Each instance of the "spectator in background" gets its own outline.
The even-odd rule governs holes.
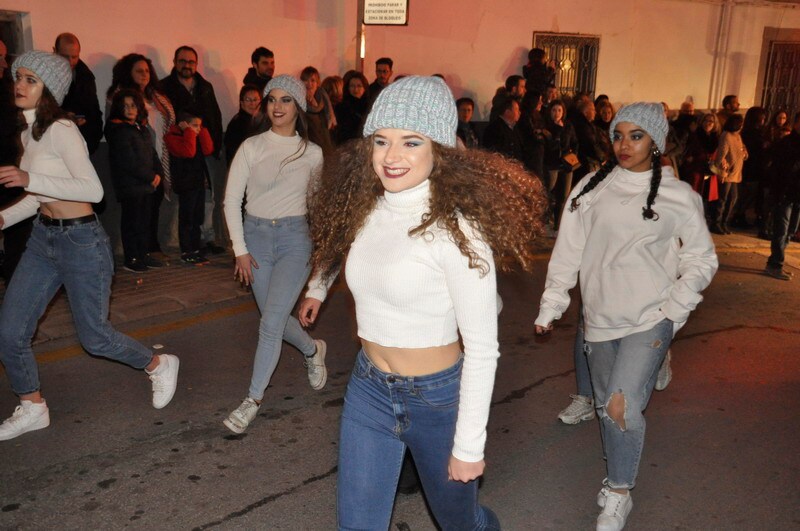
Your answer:
[[[342,102],[334,108],[337,124],[337,139],[340,144],[352,139],[361,137],[361,130],[369,109],[370,97],[368,90],[369,85],[367,79],[362,73],[352,70],[345,74],[343,81],[345,91]]]
[[[109,155],[111,174],[117,200],[121,205],[120,229],[124,253],[124,269],[136,273],[144,272],[151,268],[164,267],[163,263],[148,254],[152,201],[148,198],[159,186],[163,172],[160,159],[155,149],[151,133],[147,126],[147,112],[142,94],[138,89],[127,88],[118,91],[114,94],[108,117],[105,133],[109,146]]]
[[[322,90],[319,72],[314,66],[308,66],[302,70],[300,77],[306,87],[307,109],[306,117],[308,121],[309,136],[322,150],[325,156],[332,154],[334,147],[330,131],[336,127],[336,120],[334,110],[326,92]]]
[[[169,99],[160,91],[156,72],[150,59],[140,54],[133,53],[123,57],[114,65],[112,73],[112,83],[107,92],[108,108],[113,95],[120,89],[135,89],[142,94],[147,112],[146,116],[156,151],[159,155],[162,169],[162,179],[155,191],[147,197],[151,203],[149,210],[151,217],[149,224],[150,232],[147,252],[157,260],[166,260],[167,256],[162,251],[161,240],[168,246],[177,246],[177,209],[176,202],[172,202],[172,186],[170,168],[170,155],[163,138],[176,121],[175,112]],[[163,225],[163,230],[159,230],[160,219]],[[162,202],[166,196],[167,203]],[[162,216],[162,203],[164,212]]]
[[[681,179],[691,185],[695,192],[702,195],[706,217],[710,217],[712,210],[709,206],[718,200],[718,176],[711,170],[711,164],[714,160],[719,143],[719,129],[715,113],[707,113],[699,121],[699,126],[687,137],[687,146],[681,168]]]
[[[532,48],[528,55],[528,64],[523,67],[522,72],[527,84],[527,90],[531,90],[541,94],[545,94],[549,86],[554,86],[555,76],[556,72],[553,63],[547,65],[546,54],[545,50],[538,48]],[[549,97],[546,101],[550,101]],[[558,98],[556,96],[552,99]]]
[[[792,277],[783,270],[785,255],[785,249],[789,242],[790,237],[797,232],[800,218],[800,113],[795,114],[792,132],[787,136],[777,142],[773,151],[772,177],[774,202],[773,223],[773,237],[771,247],[771,254],[767,262],[765,273],[773,278],[790,281]]]
[[[521,103],[526,91],[526,81],[522,76],[516,75],[512,75],[507,78],[503,87],[498,88],[495,95],[492,100],[492,107],[490,113],[490,123],[502,112],[499,108],[501,104],[504,105],[507,98],[511,98]]]
[[[785,128],[787,127],[788,115],[785,110],[778,110],[774,115],[770,122],[769,131],[769,136],[768,138],[770,142],[775,142],[786,136]]]
[[[732,116],[737,113],[740,106],[740,103],[737,95],[726,95],[722,101],[722,108],[717,113],[717,119],[719,123],[719,127],[724,131],[726,121]]]
[[[388,57],[381,57],[376,61],[375,65],[376,79],[373,83],[369,85],[369,93],[370,101],[373,102],[384,88],[390,84],[393,71],[393,60]]]
[[[610,124],[615,114],[614,107],[610,101],[607,99],[595,103],[596,115],[594,123],[598,131],[598,139],[602,146],[604,156],[603,160],[607,160],[613,156],[613,152],[610,140]]]
[[[466,148],[474,148],[479,147],[479,140],[474,125],[471,121],[473,116],[475,104],[473,99],[466,97],[461,97],[456,102],[458,117],[457,135]]]
[[[201,252],[201,226],[203,222],[205,189],[208,185],[208,171],[204,158],[212,153],[214,148],[213,141],[207,128],[203,126],[201,118],[189,110],[185,110],[178,114],[178,124],[171,127],[169,132],[164,138],[172,156],[172,169],[173,187],[179,198],[179,238],[182,262],[188,265],[203,265],[208,261]]]
[[[601,164],[606,161],[605,142],[600,138],[604,135],[594,124],[596,113],[594,102],[583,99],[578,104],[574,122],[572,122],[578,142],[577,152],[581,167],[575,172],[573,184],[585,175],[598,170]]]
[[[574,128],[570,122],[565,118],[566,110],[564,103],[559,100],[551,102],[546,118],[547,129],[550,134],[545,151],[544,166],[548,176],[547,187],[550,194],[551,208],[554,217],[553,230],[558,231],[562,210],[572,188],[573,169],[566,164],[563,157],[569,154],[577,154],[578,142]]]
[[[54,52],[68,60],[72,70],[72,81],[67,94],[62,105],[62,109],[75,115],[75,120],[91,154],[95,153],[103,135],[102,113],[98,101],[95,77],[86,64],[80,59],[81,47],[79,40],[73,33],[62,33],[55,39]]]
[[[745,114],[741,137],[748,156],[744,163],[739,193],[739,199],[731,223],[734,228],[747,229],[753,226],[747,219],[747,214],[751,207],[754,211],[756,223],[760,225],[760,221],[764,214],[762,210],[762,200],[759,196],[759,191],[763,189],[760,183],[764,176],[766,170],[769,144],[766,127],[767,111],[762,107],[755,106],[748,109]]]
[[[716,234],[731,234],[728,224],[733,214],[738,197],[739,185],[742,180],[742,173],[744,162],[749,156],[740,135],[743,124],[743,117],[738,114],[732,114],[725,123],[715,158],[716,166],[720,169],[722,186],[719,202],[717,206],[716,220],[710,230]]]
[[[226,177],[226,169],[221,157],[223,137],[221,112],[217,102],[213,86],[197,72],[198,55],[194,48],[184,45],[176,49],[173,59],[173,68],[170,74],[161,80],[162,88],[172,103],[176,114],[180,114],[185,111],[190,111],[200,119],[210,135],[213,145],[211,153],[207,155],[205,160],[210,178],[213,206],[211,226],[213,231],[213,237],[207,244],[206,248],[215,254],[224,253],[228,238],[222,208]]]
[[[542,100],[541,94],[534,91],[527,91],[522,100],[521,109],[521,117],[515,126],[522,143],[523,161],[526,169],[534,173],[545,185],[547,180],[544,169],[544,156],[545,146],[549,133],[546,128],[545,120],[541,114]]]
[[[243,80],[243,84],[248,85],[255,85],[258,89],[262,93],[266,85],[274,74],[275,64],[274,53],[270,50],[262,46],[255,49],[251,55],[251,66],[248,71]]]
[[[542,112],[545,114],[551,102],[559,100],[560,98],[559,89],[554,85],[552,84],[547,86],[546,90],[543,95],[543,101]]]
[[[333,107],[334,108],[342,102],[344,95],[344,87],[343,78],[337,75],[329,76],[322,80],[321,87],[326,92]]]
[[[514,97],[507,95],[496,101],[497,117],[490,121],[483,135],[483,146],[490,151],[494,151],[521,162],[523,158],[522,149],[522,141],[515,127],[521,116],[519,103]]]
[[[226,160],[229,167],[241,143],[247,138],[256,134],[264,126],[265,116],[260,110],[262,99],[261,95],[263,91],[254,85],[244,85],[240,90],[239,96],[240,110],[230,121],[225,131],[224,140]]]

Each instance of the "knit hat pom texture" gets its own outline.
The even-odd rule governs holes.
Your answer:
[[[58,105],[62,104],[72,81],[72,71],[68,60],[56,54],[36,50],[32,50],[20,55],[14,62],[11,68],[12,79],[16,77],[16,73],[19,68],[25,68],[31,71],[39,77],[55,99]]]
[[[664,153],[666,149],[666,139],[669,127],[665,116],[663,107],[660,103],[642,102],[635,102],[621,108],[612,121],[609,128],[609,135],[613,144],[614,138],[614,131],[615,127],[618,123],[627,122],[633,123],[648,133],[660,151]]]

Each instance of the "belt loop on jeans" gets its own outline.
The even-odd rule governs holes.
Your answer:
[[[74,218],[52,218],[39,212],[37,218],[40,223],[46,226],[55,227],[62,227],[80,225],[97,221],[97,216],[94,212],[90,215]]]

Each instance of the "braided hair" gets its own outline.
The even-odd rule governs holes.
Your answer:
[[[650,183],[650,190],[647,199],[646,206],[642,207],[642,213],[643,219],[657,221],[659,216],[652,207],[658,194],[659,185],[662,177],[660,160],[661,154],[658,148],[654,148],[651,155],[652,165],[652,175]],[[598,184],[604,180],[617,164],[616,158],[612,157],[604,163],[601,167],[591,178],[579,194],[572,199],[569,208],[569,212],[574,212],[580,204],[579,200],[582,196],[595,188]]]

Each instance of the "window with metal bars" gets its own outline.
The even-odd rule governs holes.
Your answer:
[[[800,108],[800,42],[786,42],[772,41],[770,47],[761,99],[763,106],[771,116],[779,110],[787,111],[790,120]]]
[[[585,92],[595,97],[596,79],[600,40],[599,36],[593,36],[570,34],[534,32],[533,37],[533,47],[544,49],[549,64],[551,60],[556,71],[555,84],[562,97],[571,97],[578,92]]]

